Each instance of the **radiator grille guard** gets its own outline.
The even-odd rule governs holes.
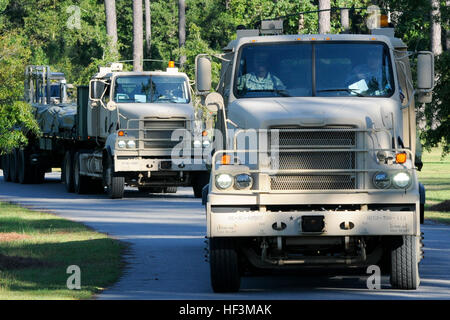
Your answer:
[[[258,149],[237,148],[238,135],[245,134],[247,130],[240,130],[235,133],[234,140],[234,150],[220,150],[214,153],[212,160],[213,165],[211,175],[215,176],[217,172],[227,172],[227,166],[221,165],[220,159],[226,154],[231,156],[231,164],[239,164],[249,169],[245,171],[250,173],[255,181],[259,180],[251,190],[243,190],[229,189],[225,192],[238,193],[271,192],[275,193],[306,192],[314,192],[318,191],[331,193],[348,192],[391,192],[395,189],[375,189],[367,179],[380,170],[380,168],[368,168],[368,156],[375,159],[377,152],[381,151],[391,153],[405,152],[413,164],[415,159],[409,149],[401,149],[396,146],[391,149],[374,148],[374,139],[377,133],[387,134],[391,142],[392,132],[387,129],[361,129],[346,127],[335,127],[331,128],[318,128],[292,129],[276,128],[268,131],[265,137],[268,141],[265,151]],[[382,169],[389,171],[407,170],[411,173],[415,168],[408,168],[403,165],[394,164],[391,168]],[[258,163],[254,165],[248,165],[246,160],[252,158],[249,154],[256,154]],[[278,141],[278,148],[272,145],[274,141]],[[264,183],[262,176],[267,177]],[[400,192],[405,190],[396,189]],[[366,146],[371,144],[371,148]]]
[[[356,152],[352,150],[356,149],[356,131],[346,131],[353,128],[325,129],[317,129],[311,128],[304,131],[300,129],[284,129],[280,128],[278,131],[278,142],[279,150],[283,151],[271,156],[271,168],[274,170],[293,170],[297,169],[304,170],[324,170],[328,169],[335,170],[339,169],[346,170],[356,169]],[[356,174],[318,174],[307,174],[303,175],[295,174],[291,175],[279,174],[270,176],[270,184],[271,190],[327,190],[356,189]],[[314,149],[318,152],[288,152],[293,149]],[[343,149],[338,152],[320,152],[321,149],[333,149],[336,148]],[[269,145],[271,145],[272,138],[269,132]]]
[[[183,139],[179,136],[180,140],[172,140],[172,136],[174,132],[186,134],[190,135],[195,126],[195,121],[177,117],[164,119],[156,118],[132,119],[127,120],[127,127],[122,129],[135,141],[136,148],[132,149],[127,149],[127,151],[132,151],[141,152],[155,150],[162,150],[170,156],[170,152],[175,146],[179,146],[181,140],[187,144],[190,140]],[[178,133],[174,135],[178,138]]]

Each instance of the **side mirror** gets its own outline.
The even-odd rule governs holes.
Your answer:
[[[223,98],[219,93],[213,92],[206,96],[205,102],[206,108],[207,108],[209,112],[214,114],[223,109],[224,107],[224,102]]]
[[[204,54],[201,54],[196,57],[195,64],[196,69],[195,72],[196,90],[197,94],[203,94],[209,92],[211,89],[211,61],[208,56]]]
[[[417,81],[418,91],[427,92],[432,90],[434,86],[434,56],[432,52],[426,51],[419,51],[417,58],[417,74],[418,78]]]
[[[93,101],[101,101],[101,100],[106,88],[106,84],[104,81],[100,80],[90,80],[89,89],[89,99]]]

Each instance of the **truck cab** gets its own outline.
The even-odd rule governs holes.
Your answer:
[[[131,72],[121,71],[122,66],[114,63],[111,67],[103,68],[90,80],[89,97],[87,104],[87,137],[95,137],[102,149],[88,155],[81,156],[94,160],[93,166],[83,166],[82,173],[102,175],[106,181],[106,185],[113,197],[120,197],[124,185],[136,187],[145,192],[176,192],[177,186],[193,186],[196,197],[201,197],[201,190],[209,178],[202,156],[202,143],[199,152],[192,152],[195,138],[201,138],[202,123],[197,119],[191,95],[191,90],[188,77],[174,68],[169,68],[165,71]],[[103,167],[103,173],[98,169]]]
[[[422,102],[428,101],[433,87],[433,55],[429,52],[418,52],[418,88],[413,88],[409,60],[412,55],[401,40],[394,37],[392,30],[378,29],[367,35],[334,34],[284,35],[260,35],[260,30],[238,30],[238,38],[229,43],[220,57],[222,62],[221,77],[216,92],[206,97],[205,104],[217,117],[210,184],[204,193],[212,286],[215,292],[238,291],[242,271],[254,269],[287,269],[295,267],[358,267],[377,265],[388,274],[393,288],[416,289],[420,282],[418,265],[422,257],[420,224],[423,219],[424,190],[417,178],[415,111],[414,95]],[[196,60],[197,92],[206,96],[210,87],[210,58],[201,54]]]

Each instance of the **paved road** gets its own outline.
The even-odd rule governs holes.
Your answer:
[[[450,299],[450,226],[427,223],[423,228],[425,235],[425,259],[421,264],[422,281],[420,289],[416,291],[390,290],[387,276],[382,278],[382,290],[367,290],[366,285],[367,275],[315,276],[274,275],[263,277],[243,277],[241,292],[234,294],[214,294],[210,288],[208,264],[204,260],[204,242],[205,226],[204,211],[200,201],[194,198],[190,188],[181,188],[178,194],[145,196],[131,188],[126,190],[125,199],[113,200],[101,195],[79,195],[66,193],[58,173],[46,174],[46,183],[42,185],[23,185],[4,182],[0,174],[0,200],[18,203],[27,207],[54,213],[63,217],[82,222],[99,231],[131,243],[130,253],[125,257],[128,265],[123,276],[119,282],[99,295],[99,299],[279,299],[287,300],[298,299]]]

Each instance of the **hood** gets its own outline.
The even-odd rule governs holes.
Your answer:
[[[291,97],[287,98],[263,98],[241,99],[233,101],[228,107],[228,117],[240,127],[244,129],[256,128],[265,129],[282,126],[287,127],[320,127],[333,125],[354,126],[360,128],[383,127],[383,114],[394,112],[394,116],[398,116],[398,107],[393,99],[360,97]]]
[[[161,119],[178,118],[184,118],[188,120],[194,120],[194,109],[192,104],[166,103],[117,103],[118,109],[123,116],[127,118],[124,120],[121,116],[121,121],[127,122],[125,121],[128,119],[159,118]],[[125,128],[126,126],[120,126]]]

